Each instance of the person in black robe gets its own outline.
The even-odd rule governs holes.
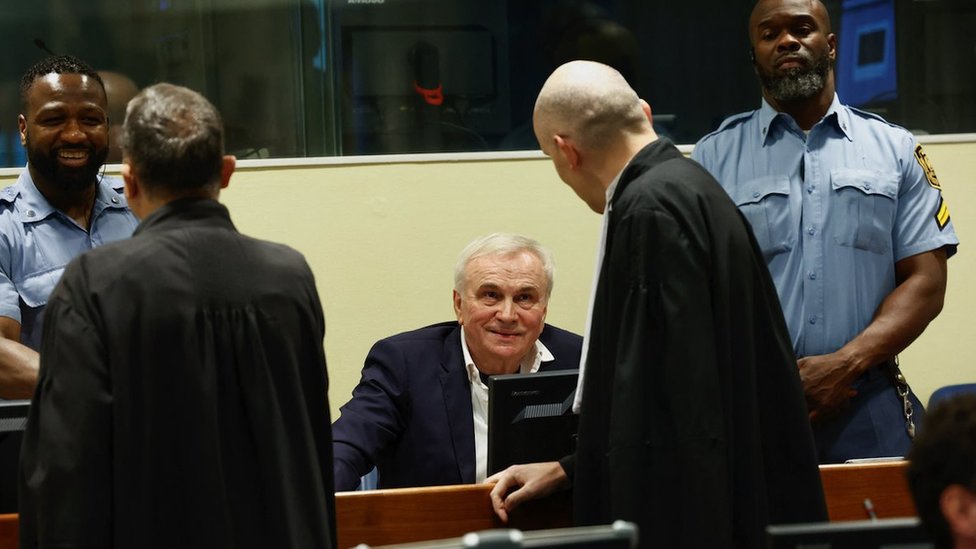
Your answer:
[[[258,548],[335,548],[335,527],[328,383],[323,345],[324,319],[312,273],[301,254],[285,246],[249,238],[237,233],[226,208],[215,200],[234,170],[235,158],[224,155],[222,121],[214,106],[195,91],[160,83],[141,92],[129,105],[123,131],[123,177],[131,210],[142,220],[132,238],[83,254],[70,263],[49,302],[43,335],[39,383],[31,405],[21,456],[20,505],[21,547]]]
[[[615,70],[598,63],[575,60],[558,68],[544,85],[535,107],[534,124],[543,152],[550,156],[559,175],[594,211],[604,214],[605,231],[598,260],[601,266],[594,291],[577,402],[580,418],[577,452],[558,463],[517,465],[493,477],[492,504],[503,519],[523,501],[572,485],[576,523],[583,525],[625,520],[637,523],[642,546],[679,547],[760,547],[767,524],[826,521],[827,517],[813,440],[795,360],[774,286],[749,227],[718,183],[701,166],[685,158],[674,145],[653,133],[650,108]]]

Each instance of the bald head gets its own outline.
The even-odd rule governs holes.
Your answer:
[[[771,19],[778,15],[784,15],[807,14],[816,20],[821,31],[825,34],[831,33],[831,26],[828,12],[824,4],[819,0],[759,0],[754,7],[749,20],[750,40],[754,47],[758,38],[757,29],[763,27],[762,23]]]
[[[640,134],[651,130],[650,122],[644,113],[640,99],[620,73],[607,65],[590,61],[571,61],[557,68],[546,81],[537,99],[533,118],[536,134],[541,143],[554,135],[560,135],[571,139],[583,149],[597,151],[612,146],[627,134]]]

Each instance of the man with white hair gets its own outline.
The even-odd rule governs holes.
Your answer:
[[[377,466],[381,488],[459,484],[485,481],[487,473],[487,376],[578,368],[582,339],[577,335],[544,323],[553,284],[553,265],[551,254],[535,240],[519,235],[497,233],[473,240],[461,253],[456,265],[453,304],[457,319],[382,339],[370,350],[352,399],[341,408],[339,417],[333,424],[336,490],[355,490],[362,476]]]

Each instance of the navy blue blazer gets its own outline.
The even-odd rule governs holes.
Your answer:
[[[376,466],[379,471],[379,488],[390,488],[474,483],[476,466],[471,392],[460,343],[460,325],[454,320],[403,333],[381,340],[374,345],[366,358],[360,382],[353,391],[352,399],[340,408],[340,417],[332,424],[335,482],[336,491],[355,490],[362,476]],[[546,324],[539,338],[556,359],[542,364],[539,370],[578,369],[582,343],[581,336]]]

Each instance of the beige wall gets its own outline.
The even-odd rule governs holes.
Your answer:
[[[473,237],[493,231],[524,232],[552,248],[558,265],[548,321],[579,333],[583,328],[601,218],[589,210],[556,176],[547,158],[528,160],[453,162],[322,167],[299,169],[244,169],[235,178],[223,197],[240,229],[249,234],[289,243],[306,254],[315,271],[327,319],[326,347],[332,382],[330,396],[334,411],[348,399],[370,345],[380,337],[451,318],[452,271],[457,252]],[[956,229],[963,243],[960,254],[950,260],[949,286],[944,312],[901,358],[905,373],[923,401],[939,385],[976,380],[976,322],[967,315],[976,309],[976,290],[965,283],[976,278],[976,255],[967,252],[966,242],[976,242],[976,144],[930,144],[925,147],[942,183]]]
[[[287,243],[304,253],[316,274],[327,322],[326,348],[332,385],[330,392],[333,414],[348,399],[370,345],[382,337],[453,317],[451,298],[453,264],[457,253],[473,237],[495,231],[521,232],[535,237],[553,250],[557,263],[556,282],[547,320],[577,333],[583,330],[600,220],[557,178],[547,158],[522,160],[470,161],[275,168],[240,168],[222,197],[239,229],[246,234]],[[968,252],[967,244],[976,241],[976,187],[971,180],[976,171],[976,144],[930,144],[925,147],[938,173],[963,248],[950,262],[949,287],[944,312],[901,358],[907,376],[924,402],[938,385],[976,380],[976,323],[968,315],[976,309],[976,291],[965,282],[976,279],[976,255]],[[14,178],[0,178],[0,186]]]
[[[314,269],[326,316],[326,348],[331,382],[330,399],[334,412],[349,398],[371,344],[383,337],[454,317],[452,305],[453,269],[458,252],[474,237],[496,231],[519,232],[534,237],[553,250],[556,264],[555,284],[547,321],[579,333],[583,329],[601,217],[591,211],[557,178],[548,160],[525,160],[364,165],[282,169],[245,169],[236,174],[222,197],[241,232],[287,243],[303,252]]]
[[[925,150],[937,173],[952,220],[961,243],[957,254],[949,260],[948,283],[945,305],[942,314],[932,322],[924,334],[900,356],[903,371],[922,401],[926,402],[932,391],[941,386],[955,383],[976,382],[976,288],[972,284],[976,277],[976,213],[976,144],[930,144],[925,146]]]

